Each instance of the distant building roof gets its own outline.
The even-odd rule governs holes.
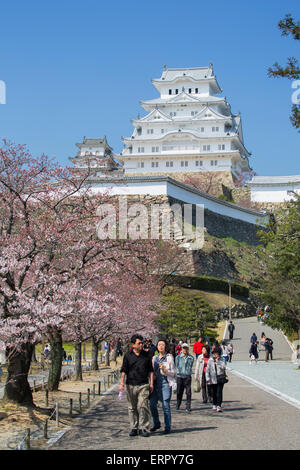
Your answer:
[[[300,175],[292,175],[288,176],[254,176],[247,184],[251,186],[253,185],[258,186],[282,184],[289,184],[300,183]]]
[[[160,80],[168,81],[172,81],[176,78],[188,76],[196,80],[208,78],[213,76],[213,72],[212,67],[196,67],[192,68],[172,68],[164,69],[161,76]]]

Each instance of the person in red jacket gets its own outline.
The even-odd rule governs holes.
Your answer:
[[[193,350],[193,352],[196,356],[196,361],[199,356],[199,355],[203,354],[202,353],[202,351],[203,345],[202,338],[200,337],[198,341],[194,343]]]

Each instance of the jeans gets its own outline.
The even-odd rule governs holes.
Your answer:
[[[221,406],[223,398],[223,390],[224,384],[213,384],[211,385],[213,397],[213,405],[216,406]]]
[[[212,395],[212,391],[211,386],[207,384],[206,379],[205,373],[203,371],[201,385],[202,395],[202,399],[204,403],[207,403],[208,400],[211,403],[213,399]]]
[[[158,401],[161,401],[164,415],[164,419],[165,429],[170,430],[171,428],[171,413],[170,404],[171,394],[172,390],[167,381],[160,381],[155,384],[154,390],[150,397],[150,409],[153,419],[153,423],[155,427],[160,427],[160,423],[158,411],[157,407]]]
[[[181,405],[184,389],[186,390],[186,398],[187,396],[186,404],[186,408],[189,409],[191,408],[191,376],[188,376],[183,378],[181,377],[177,377],[177,404],[178,408]]]

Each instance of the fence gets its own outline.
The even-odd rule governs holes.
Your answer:
[[[107,392],[111,386],[115,385],[120,380],[120,370],[116,370],[99,379],[96,385],[94,382],[92,389],[88,388],[86,393],[79,392],[77,406],[71,397],[69,404],[68,417],[72,419],[75,415],[73,411],[77,411],[77,415],[85,411],[90,408],[92,401],[96,399],[96,396],[100,397],[102,394]],[[49,438],[49,422],[55,420],[55,424],[56,432],[59,427],[61,412],[61,408],[59,402],[56,402],[50,416],[45,421],[42,427],[38,425],[38,429],[32,431],[28,427],[22,440],[18,445],[16,449],[19,450],[30,450],[32,438],[35,437],[47,439]],[[45,406],[49,407],[49,392],[47,388],[45,388]]]

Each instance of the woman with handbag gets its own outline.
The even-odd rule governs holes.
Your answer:
[[[157,406],[158,400],[161,401],[164,414],[164,420],[165,428],[164,433],[167,434],[171,432],[171,415],[170,402],[172,391],[176,386],[176,374],[174,360],[172,354],[167,353],[167,345],[165,340],[159,340],[157,344],[158,355],[153,356],[152,361],[154,373],[154,388],[153,392],[150,396],[150,409],[154,424],[150,431],[153,432],[161,427]]]
[[[194,377],[195,381],[199,383],[202,391],[202,397],[203,403],[207,403],[208,400],[211,404],[213,400],[211,387],[207,384],[206,377],[206,372],[207,366],[210,356],[210,347],[207,345],[203,346],[202,353],[198,358],[196,364]]]
[[[226,375],[226,365],[225,361],[220,358],[220,351],[216,348],[213,353],[213,357],[209,359],[207,366],[206,373],[206,380],[207,384],[211,386],[213,398],[213,410],[217,410],[218,412],[222,412],[223,388],[225,383],[229,382]]]

